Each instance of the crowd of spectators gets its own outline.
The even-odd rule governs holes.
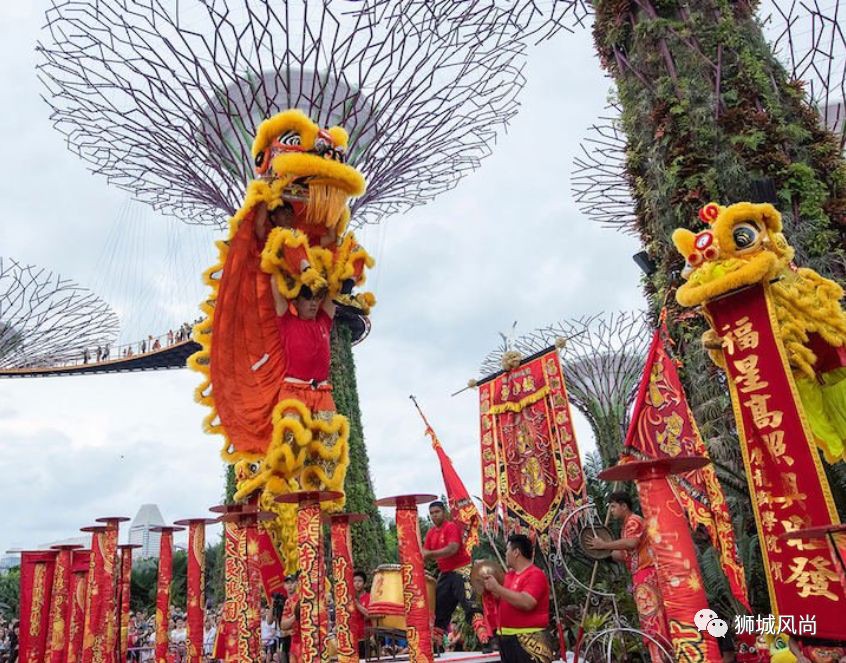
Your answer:
[[[9,620],[0,615],[0,663],[18,663],[18,647],[19,623],[17,619]]]
[[[198,318],[192,323],[186,322],[175,329],[170,329],[167,333],[159,337],[149,336],[145,339],[116,348],[117,357],[123,359],[129,358],[160,350],[164,347],[168,347],[191,339],[193,325],[197,324],[202,318]],[[81,355],[81,364],[100,363],[112,359],[112,349],[110,343],[92,348],[83,348]]]

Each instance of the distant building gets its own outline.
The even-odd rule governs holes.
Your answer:
[[[163,526],[165,523],[157,504],[146,504],[141,506],[129,529],[129,543],[142,546],[134,554],[134,559],[158,558],[160,545],[161,534],[150,530],[154,527]]]

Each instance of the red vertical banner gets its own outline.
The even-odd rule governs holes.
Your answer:
[[[825,526],[839,522],[821,460],[805,417],[783,347],[775,331],[778,327],[768,285],[755,285],[706,303],[705,308],[710,324],[723,340],[722,350],[745,469],[759,536],[772,610],[775,615],[816,615],[816,637],[846,640],[846,623],[842,617],[846,604],[846,596],[823,540],[779,540],[781,534],[815,526]]]
[[[95,646],[99,651],[99,655],[95,654],[95,660],[110,661],[116,657],[118,649],[119,619],[119,607],[120,575],[121,569],[118,551],[119,523],[127,518],[99,518],[98,522],[103,522],[107,527],[103,541],[104,546],[103,555],[105,562],[103,573],[104,591],[103,596],[104,630],[100,637],[95,635]]]
[[[240,530],[234,522],[224,522],[225,588],[225,598],[222,616],[213,657],[223,659],[228,663],[232,661],[238,661],[238,645],[239,635],[237,631],[238,617],[242,610],[246,610],[245,579],[245,570],[240,555],[239,535]]]
[[[321,658],[321,645],[319,637],[319,611],[320,597],[322,593],[319,557],[321,553],[320,504],[317,498],[300,500],[297,515],[297,542],[300,570],[300,581],[299,585],[300,607],[301,663],[315,663]]]
[[[119,546],[120,556],[120,578],[118,612],[119,635],[118,640],[118,651],[119,661],[126,661],[128,650],[129,620],[131,591],[131,579],[133,550],[142,546],[135,544],[125,544]]]
[[[257,572],[255,554],[250,552],[252,538],[248,533],[247,523],[249,518],[255,523],[255,511],[248,513],[231,512],[224,516],[225,530],[225,586],[226,596],[222,624],[224,632],[224,651],[220,652],[227,663],[260,660],[261,656],[260,637],[260,596],[258,588],[250,586],[256,582]]]
[[[517,368],[486,378],[479,383],[481,427],[482,483],[483,500],[487,514],[495,513],[498,506],[503,506],[508,517],[516,517],[525,527],[539,533],[541,546],[547,545],[547,531],[553,519],[565,505],[585,498],[586,485],[578,451],[564,378],[557,349],[553,347],[525,360]]]
[[[425,573],[421,550],[417,505],[415,499],[405,500],[398,498],[396,515],[397,535],[403,590],[403,603],[406,621],[406,636],[408,644],[410,663],[434,663],[431,621]]]
[[[211,519],[198,518],[177,521],[175,524],[188,527],[188,539],[186,579],[187,627],[186,648],[186,663],[200,663],[203,656],[204,622],[205,606],[205,571],[206,525],[215,521]]]
[[[250,641],[251,650],[258,660],[261,656],[261,600],[262,590],[258,539],[259,535],[259,526],[257,520],[257,514],[251,514],[244,517],[243,524],[245,532],[244,541],[245,545],[244,552],[247,571],[248,583],[247,587],[248,607],[246,614],[247,623],[247,629],[251,634],[255,634]]]
[[[20,618],[19,641],[19,662],[24,663],[43,663],[46,650],[54,572],[57,550],[49,551],[25,551],[21,553],[20,580]]]
[[[72,551],[82,546],[75,545],[53,546],[57,553],[54,567],[50,609],[48,622],[47,645],[45,659],[46,663],[65,663],[69,630],[69,612],[72,597],[71,592],[72,577],[71,572],[71,565]]]
[[[285,566],[282,561],[278,550],[266,528],[260,526],[257,531],[258,559],[261,582],[267,603],[271,605],[274,594],[284,593]]]
[[[639,387],[625,444],[627,452],[639,459],[655,459],[681,456],[701,456],[708,459],[708,454],[687,401],[675,363],[666,350],[664,339],[670,337],[663,322],[654,334]],[[744,570],[737,554],[734,531],[723,492],[712,465],[708,464],[700,469],[680,475],[672,475],[668,479],[685,511],[692,528],[704,525],[718,553],[733,594],[741,604],[749,609]]]
[[[170,587],[172,580],[172,558],[173,536],[174,530],[182,528],[164,527],[159,527],[152,530],[161,533],[156,595],[155,640],[155,663],[168,663],[169,634],[168,630],[170,613]]]
[[[94,663],[96,646],[101,639],[105,631],[105,618],[103,600],[109,586],[104,572],[106,564],[104,553],[105,547],[105,535],[108,528],[101,526],[89,526],[81,529],[92,534],[92,541],[89,559],[89,569],[86,587],[85,612],[82,649],[82,663]]]
[[[77,550],[72,553],[71,560],[71,570],[68,615],[68,631],[66,655],[66,663],[77,663],[81,661],[85,615],[85,607],[88,582],[91,550]]]
[[[716,640],[706,631],[700,632],[694,622],[694,617],[700,609],[709,608],[692,538],[689,533],[686,515],[675,495],[665,475],[638,479],[637,486],[646,526],[651,542],[674,654],[674,661],[720,663],[722,659]]]
[[[355,606],[355,596],[353,586],[353,563],[351,551],[350,524],[352,517],[360,514],[340,514],[331,517],[331,530],[332,570],[334,585],[335,617],[335,630],[337,641],[339,663],[359,663],[357,641],[352,632],[351,620]]]

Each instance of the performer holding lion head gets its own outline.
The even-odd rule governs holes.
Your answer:
[[[188,363],[206,377],[196,391],[197,399],[212,410],[204,422],[207,432],[221,434],[227,439],[221,455],[236,466],[236,501],[258,496],[261,506],[276,511],[279,517],[273,532],[291,570],[296,562],[294,506],[275,504],[274,496],[298,490],[343,490],[348,454],[349,422],[336,412],[329,381],[331,331],[337,303],[366,316],[375,301],[371,293],[352,294],[355,286],[364,284],[364,271],[374,263],[348,229],[350,197],[360,196],[365,190],[364,176],[346,163],[347,133],[340,127],[322,129],[299,110],[285,110],[260,124],[253,147],[257,178],[248,184],[244,204],[231,219],[228,241],[218,242],[219,262],[203,274],[213,293],[201,307],[207,317],[194,328],[194,337],[203,347]],[[334,511],[344,506],[341,499],[329,506]]]

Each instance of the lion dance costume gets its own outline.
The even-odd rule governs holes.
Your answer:
[[[270,528],[290,570],[296,567],[295,507],[275,504],[274,496],[298,490],[343,490],[348,457],[349,421],[336,412],[328,380],[292,379],[287,369],[303,358],[286,356],[285,326],[276,310],[272,287],[290,302],[306,287],[366,316],[375,301],[371,293],[351,294],[354,287],[364,282],[364,271],[374,263],[346,228],[350,217],[348,202],[365,191],[364,177],[346,162],[347,134],[340,126],[322,130],[299,110],[286,110],[260,124],[252,149],[258,177],[249,183],[243,205],[230,220],[228,240],[217,243],[220,261],[204,273],[204,281],[212,288],[211,296],[200,306],[207,317],[194,327],[194,337],[203,348],[189,359],[189,366],[205,375],[196,392],[197,400],[212,409],[204,422],[206,432],[224,435],[223,459],[234,464],[237,483],[236,501],[257,497],[262,507],[278,513]],[[329,506],[331,511],[342,508],[343,499]],[[297,316],[293,305],[286,316]]]
[[[673,243],[687,262],[683,276],[688,281],[677,290],[677,301],[684,306],[695,306],[738,288],[763,282],[771,282],[779,335],[786,351],[804,410],[817,443],[829,463],[846,459],[846,316],[840,304],[844,291],[838,284],[821,276],[812,269],[796,267],[793,263],[794,251],[782,233],[781,215],[772,205],[743,202],[724,207],[711,203],[701,210],[700,217],[710,228],[697,234],[685,229],[677,229],[672,236]],[[703,342],[714,362],[724,368],[720,338],[712,329],[703,334]]]

